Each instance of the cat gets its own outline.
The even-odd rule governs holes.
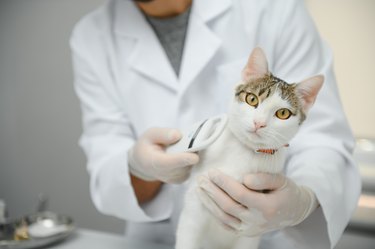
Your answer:
[[[315,76],[296,84],[289,84],[269,73],[266,56],[261,48],[255,48],[250,55],[247,63],[242,72],[242,81],[235,89],[235,95],[228,113],[227,124],[219,138],[206,149],[199,152],[200,161],[194,168],[191,179],[191,183],[186,193],[184,205],[180,218],[176,234],[176,249],[245,249],[258,248],[259,238],[241,236],[223,228],[201,203],[197,191],[198,185],[197,180],[199,175],[207,175],[208,170],[215,168],[241,182],[244,175],[248,173],[260,172],[271,173],[282,173],[288,145],[305,119],[308,111],[312,106],[325,78],[320,75]]]

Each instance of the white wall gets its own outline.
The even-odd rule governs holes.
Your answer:
[[[78,226],[107,230],[122,233],[123,223],[98,213],[90,201],[88,176],[85,167],[85,158],[77,143],[81,130],[79,104],[73,90],[70,53],[68,41],[73,26],[82,15],[103,1],[97,0],[0,0],[0,197],[8,203],[11,216],[34,212],[38,193],[46,193],[50,199],[50,210],[73,216]]]
[[[375,138],[375,0],[307,0],[311,13],[324,39],[330,44],[335,56],[335,69],[340,92],[345,110],[354,133],[358,137],[368,137]]]

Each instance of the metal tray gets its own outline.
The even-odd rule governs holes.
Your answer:
[[[73,233],[75,227],[73,221],[70,217],[56,214],[52,212],[41,212],[3,223],[0,223],[0,249],[10,248],[15,249],[24,249],[41,247],[64,240],[66,238]],[[20,230],[22,234],[18,234]]]

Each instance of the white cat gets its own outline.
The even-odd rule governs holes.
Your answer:
[[[176,249],[249,249],[258,247],[259,238],[245,237],[223,228],[205,208],[199,198],[197,191],[198,186],[197,179],[199,175],[206,174],[209,169],[216,168],[241,182],[245,174],[254,172],[281,173],[285,162],[286,150],[290,140],[297,132],[301,124],[305,120],[307,112],[312,105],[323,83],[323,76],[315,76],[297,84],[289,84],[269,73],[266,57],[260,48],[255,48],[251,54],[242,74],[242,83],[235,88],[235,96],[228,114],[228,122],[221,136],[208,148],[199,152],[200,158],[199,164],[194,167],[191,184],[186,194],[184,206],[178,226],[176,237]],[[245,223],[242,230],[246,230]]]

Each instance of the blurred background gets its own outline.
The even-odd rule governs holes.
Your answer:
[[[111,217],[100,214],[94,208],[89,196],[89,181],[85,166],[85,158],[77,143],[81,130],[79,104],[73,90],[71,63],[68,41],[73,26],[84,14],[97,7],[103,0],[0,0],[0,198],[6,201],[11,217],[35,211],[39,192],[49,197],[49,210],[72,216],[79,227],[123,233],[123,222]],[[306,0],[307,5],[322,35],[334,51],[337,80],[343,104],[354,133],[358,139],[365,138],[369,140],[359,140],[359,149],[357,156],[365,182],[364,194],[366,198],[361,200],[362,209],[353,217],[353,224],[361,227],[361,222],[365,220],[367,232],[374,232],[375,202],[371,197],[375,191],[375,179],[375,146],[371,138],[375,138],[375,76],[375,0]]]

